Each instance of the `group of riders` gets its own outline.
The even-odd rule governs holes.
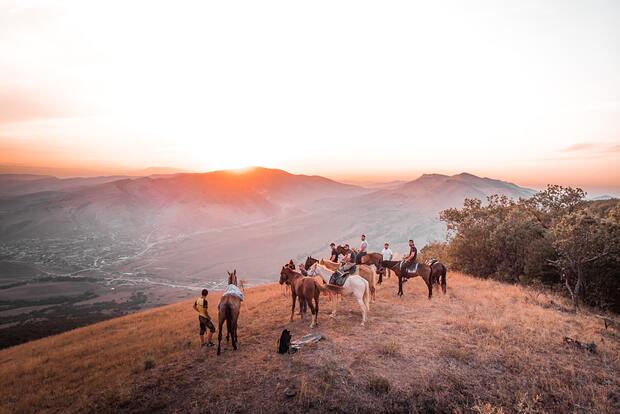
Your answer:
[[[358,249],[352,248],[347,243],[343,246],[338,246],[334,243],[330,244],[331,251],[329,260],[339,264],[338,269],[333,275],[343,278],[354,271],[354,266],[362,264],[362,258],[368,254],[368,242],[365,235],[361,234],[361,242]],[[200,297],[196,299],[193,305],[193,309],[199,314],[199,321],[201,346],[213,347],[212,336],[215,331],[215,327],[208,312],[208,306],[207,297],[209,293],[207,289],[203,289]],[[408,270],[416,267],[418,251],[413,240],[409,240],[409,251],[407,255],[402,258],[401,266]],[[391,262],[393,258],[393,253],[388,242],[386,242],[381,253],[382,257],[381,266],[386,262]],[[230,294],[239,296],[243,301],[243,295],[236,285],[236,271],[234,287],[236,290]],[[305,276],[307,275],[304,265],[300,264],[299,267],[301,273]],[[236,347],[236,339],[234,339],[232,345]],[[206,340],[203,335],[208,332]],[[223,295],[229,294],[228,289]],[[231,289],[230,281],[228,288]],[[221,320],[220,322],[220,332],[221,330]]]
[[[330,261],[340,264],[336,273],[341,276],[348,274],[355,266],[362,263],[362,259],[368,252],[368,242],[365,234],[362,234],[359,249],[351,248],[349,244],[346,244],[339,250],[334,242],[330,243],[331,252],[330,255]],[[409,251],[407,255],[403,257],[402,262],[405,268],[410,269],[416,265],[418,252],[413,239],[409,240]],[[388,242],[386,242],[381,253],[383,261],[392,261],[393,257],[393,253]],[[300,270],[305,274],[305,269],[300,265]]]

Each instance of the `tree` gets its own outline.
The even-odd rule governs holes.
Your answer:
[[[553,246],[557,254],[557,259],[550,261],[559,271],[565,286],[571,297],[574,309],[576,310],[580,297],[585,300],[588,271],[588,267],[595,266],[597,262],[611,255],[618,255],[620,239],[620,225],[613,214],[603,217],[595,215],[586,209],[580,209],[565,215],[555,223],[551,230],[553,241]]]

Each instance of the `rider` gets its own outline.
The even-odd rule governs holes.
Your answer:
[[[405,265],[407,269],[411,268],[412,265],[416,263],[417,255],[417,248],[416,248],[413,240],[409,240],[409,248],[410,246],[409,254],[405,257],[403,259]]]
[[[352,250],[348,249],[349,253],[344,255],[339,267],[338,271],[342,274],[346,273],[347,272],[354,266],[355,266],[355,254]],[[346,248],[349,245],[345,245]]]
[[[330,261],[335,262],[337,263],[338,261],[339,254],[336,248],[335,242],[334,244],[333,241],[330,245],[331,250]]]
[[[365,234],[361,234],[361,242],[359,250],[356,255],[355,258],[355,263],[359,264],[361,262],[361,258],[365,255],[367,254],[368,241],[367,243]]]

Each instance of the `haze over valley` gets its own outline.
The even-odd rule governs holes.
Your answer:
[[[403,252],[408,239],[413,237],[420,248],[429,241],[445,239],[445,226],[437,219],[440,210],[461,205],[465,197],[485,198],[492,194],[503,194],[513,198],[530,196],[534,191],[513,184],[464,173],[452,176],[427,174],[408,182],[366,187],[345,184],[322,177],[290,174],[284,171],[259,167],[241,171],[221,171],[197,174],[186,173],[140,177],[106,177],[59,179],[53,177],[15,174],[0,175],[0,332],[5,346],[146,307],[169,303],[190,296],[203,287],[217,289],[223,287],[225,271],[235,268],[248,286],[277,280],[279,268],[289,258],[300,261],[309,255],[320,257],[327,255],[329,242],[356,244],[362,232],[368,236],[371,250],[380,250],[384,241],[389,241],[396,252]]]

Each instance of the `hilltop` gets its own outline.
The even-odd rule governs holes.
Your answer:
[[[240,317],[240,351],[234,352],[227,346],[219,358],[213,349],[197,349],[197,321],[189,301],[133,314],[0,351],[0,397],[2,413],[155,412],[243,412],[256,413],[289,412],[472,412],[483,413],[586,412],[609,413],[620,411],[620,342],[617,329],[604,327],[603,323],[587,310],[574,314],[563,311],[561,297],[449,272],[447,296],[440,293],[427,301],[423,284],[418,278],[406,283],[404,299],[397,298],[394,278],[380,287],[366,327],[361,327],[359,309],[349,300],[345,300],[336,319],[329,318],[330,302],[322,297],[318,331],[327,338],[292,355],[276,355],[276,341],[282,329],[288,326],[296,339],[310,331],[307,321],[288,323],[290,301],[278,284],[247,289]],[[562,344],[565,335],[583,342],[596,342],[596,354]],[[209,296],[212,315],[216,313],[217,293]]]

